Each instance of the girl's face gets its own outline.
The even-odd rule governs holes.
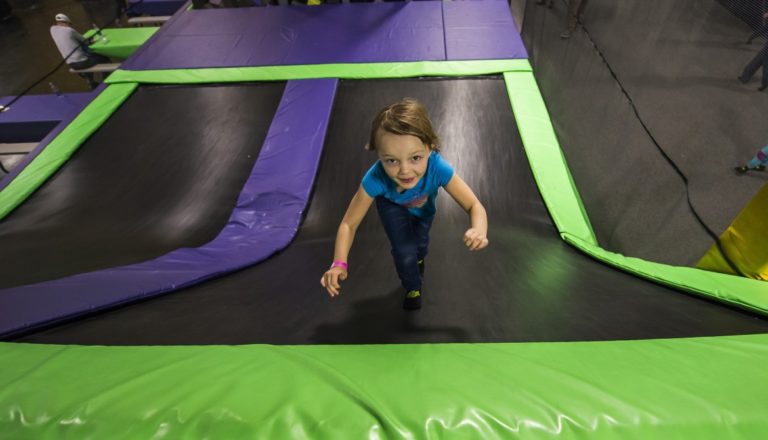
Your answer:
[[[398,189],[405,190],[415,187],[426,171],[430,150],[420,139],[412,135],[398,135],[381,130],[377,140],[376,147],[379,158],[387,175],[398,185]]]

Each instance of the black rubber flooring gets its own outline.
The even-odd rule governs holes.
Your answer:
[[[523,151],[503,81],[497,77],[480,79],[345,81],[340,84],[312,200],[299,234],[285,251],[254,267],[185,290],[19,338],[24,342],[126,345],[187,344],[333,344],[607,340],[759,333],[768,331],[768,320],[632,277],[582,255],[560,240],[542,203]],[[381,106],[406,96],[416,97],[427,105],[443,141],[444,155],[477,194],[489,212],[489,249],[470,254],[460,239],[467,225],[466,215],[446,194],[441,194],[426,271],[423,310],[407,313],[401,309],[402,295],[389,253],[389,247],[374,210],[362,224],[350,256],[350,275],[339,298],[331,300],[318,282],[331,261],[336,227],[365,170],[376,160],[374,154],[363,150],[372,117]]]
[[[582,17],[583,26],[568,40],[561,39],[566,13],[565,1],[556,1],[553,9],[535,5],[535,1],[527,0],[522,34],[540,88],[570,168],[600,244],[606,248],[622,254],[675,265],[695,265],[714,242],[696,220],[686,203],[685,185],[653,143],[654,139],[688,178],[691,201],[706,224],[719,236],[768,180],[768,173],[735,174],[732,167],[747,162],[768,140],[768,126],[765,122],[766,92],[758,92],[759,72],[750,84],[741,84],[736,78],[765,42],[761,38],[749,45],[744,42],[753,30],[717,1],[689,0],[650,3],[644,0],[590,0]],[[622,84],[651,134],[647,134],[618,84]],[[617,77],[612,76],[605,63],[610,65]]]

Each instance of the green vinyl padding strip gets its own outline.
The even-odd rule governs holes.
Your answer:
[[[761,439],[768,431],[768,335],[661,340],[558,343],[331,346],[275,346],[103,347],[0,344],[0,430],[7,439],[110,438],[338,439],[347,438],[396,439],[456,438],[467,439],[694,439],[698,440]]]
[[[469,76],[495,74],[512,71],[532,71],[528,60],[522,59],[509,60],[441,61],[433,61],[394,63],[300,65],[253,67],[210,68],[146,71],[117,70],[106,79],[111,84],[130,82],[161,84],[226,83],[235,82],[290,80],[324,78],[358,79],[397,78],[427,76]]]
[[[504,77],[516,122],[535,180],[555,225],[559,231],[566,231],[591,244],[598,245],[594,232],[558,142],[543,100],[541,96],[532,73],[515,73],[505,72]]]
[[[4,218],[58,170],[77,150],[85,140],[93,134],[122,104],[137,87],[137,84],[122,84],[106,88],[54,139],[0,192],[0,221]]]
[[[581,250],[597,259],[626,271],[665,285],[676,287],[692,293],[768,316],[768,283],[760,281],[686,267],[672,266],[624,256],[601,248],[598,244],[557,140],[542,97],[531,72],[506,72],[504,75],[509,96],[526,153],[539,189],[550,213],[563,239]]]
[[[114,58],[126,59],[130,56],[152,36],[160,27],[133,27],[131,28],[109,28],[101,29],[95,40],[89,47],[95,53]],[[90,38],[98,32],[92,29],[84,34],[84,38]]]

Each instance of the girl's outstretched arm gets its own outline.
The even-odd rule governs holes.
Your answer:
[[[485,209],[471,189],[455,172],[453,176],[445,188],[445,189],[458,204],[468,213],[470,220],[470,227],[465,233],[463,239],[466,246],[471,250],[479,250],[488,246],[487,231],[488,227],[487,216]]]
[[[347,263],[349,251],[352,245],[357,228],[367,213],[374,199],[367,194],[361,185],[351,201],[338,229],[336,238],[334,256],[333,261]],[[320,281],[322,286],[326,288],[330,296],[333,297],[340,295],[340,282],[346,279],[348,275],[347,268],[335,265],[326,271]]]

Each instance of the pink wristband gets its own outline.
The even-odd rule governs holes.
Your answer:
[[[339,261],[334,261],[331,266],[331,268],[337,267],[341,267],[348,271],[348,263],[343,261],[337,260]]]

